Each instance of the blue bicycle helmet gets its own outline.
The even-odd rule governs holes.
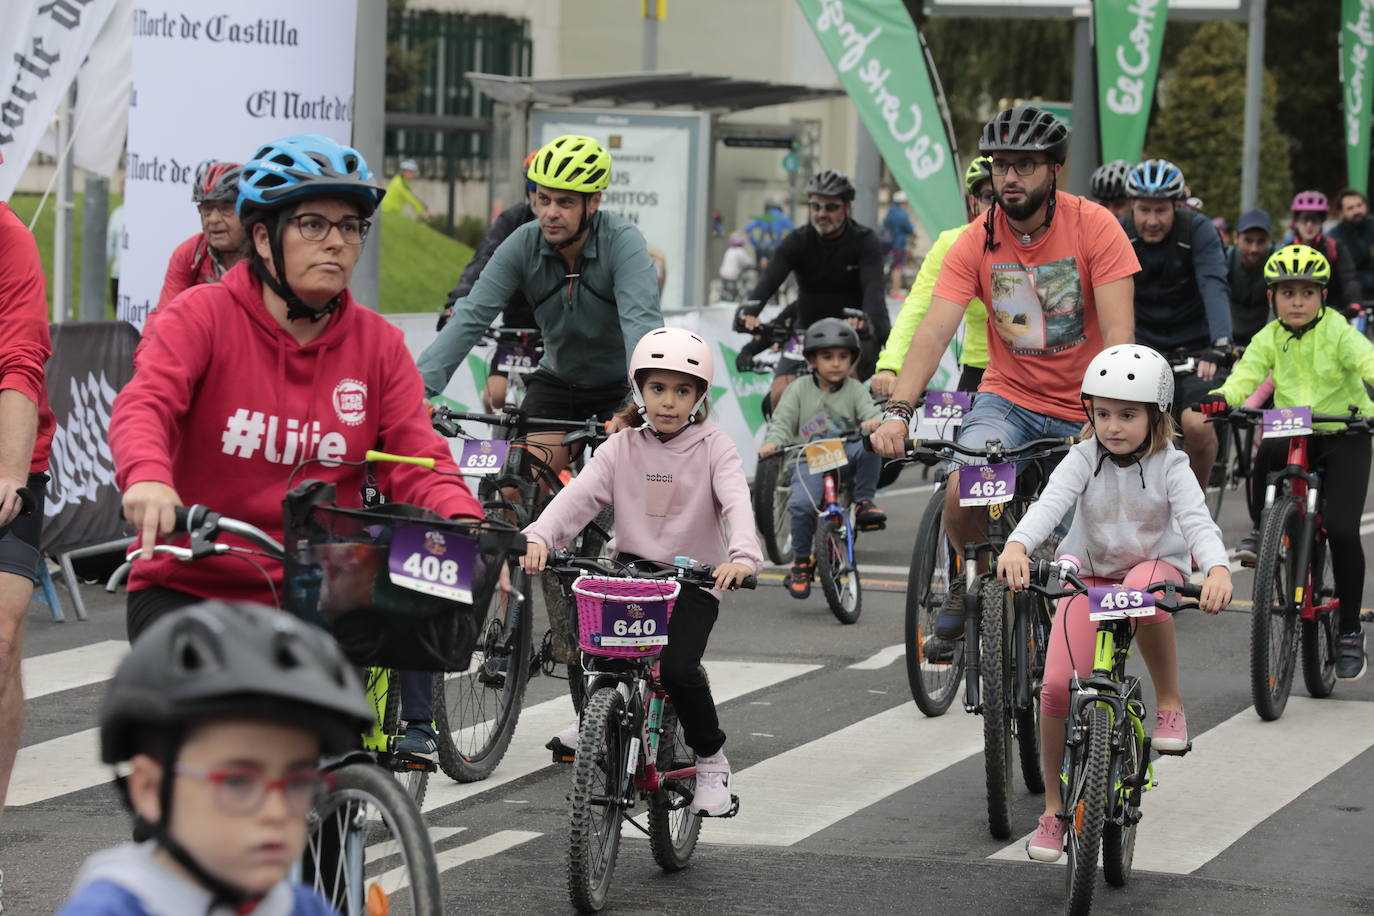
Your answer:
[[[320,134],[298,134],[275,140],[261,147],[244,166],[239,182],[238,212],[241,216],[246,205],[255,205],[265,208],[276,208],[306,197],[329,195],[349,198],[359,203],[362,217],[371,217],[386,192],[372,181],[373,176],[364,158],[358,151]]]
[[[1128,197],[1184,201],[1187,197],[1183,173],[1179,168],[1167,160],[1161,159],[1150,159],[1142,162],[1131,170],[1126,181],[1126,193]]]

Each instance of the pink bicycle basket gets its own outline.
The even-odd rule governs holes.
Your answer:
[[[579,641],[582,651],[592,655],[611,658],[635,658],[661,652],[667,642],[667,624],[681,588],[677,581],[614,577],[580,576],[571,587],[576,599],[579,627]]]

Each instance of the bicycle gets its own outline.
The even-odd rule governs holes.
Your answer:
[[[576,597],[587,701],[583,710],[568,799],[570,815],[568,881],[571,902],[581,913],[599,912],[608,901],[623,821],[649,836],[652,856],[663,872],[685,869],[695,848],[703,815],[691,813],[696,773],[694,754],[686,744],[672,703],[658,677],[658,657],[667,643],[667,628],[675,598],[682,586],[712,588],[715,569],[680,556],[674,566],[644,559],[625,563],[552,551],[547,566],[560,580],[576,579],[563,587]],[[647,802],[648,828],[633,820],[631,813],[641,801]],[[723,817],[735,816],[740,802],[734,795],[731,808]],[[740,587],[756,588],[755,577],[749,576]]]
[[[1088,598],[1090,618],[1098,622],[1092,674],[1082,679],[1076,670],[1071,680],[1064,760],[1060,776],[1063,804],[1058,816],[1066,822],[1065,837],[1068,858],[1066,914],[1081,916],[1091,911],[1100,849],[1104,876],[1111,886],[1124,886],[1131,876],[1142,795],[1156,784],[1150,755],[1152,739],[1145,734],[1141,679],[1124,671],[1135,629],[1131,618],[1151,614],[1156,608],[1172,613],[1199,606],[1195,600],[1201,595],[1201,587],[1164,580],[1138,590],[1116,586],[1088,587],[1078,578],[1076,564],[1067,558],[1058,561],[1034,560],[1029,588],[1048,602],[1084,594]],[[1178,757],[1191,750],[1191,741],[1183,751],[1173,753]]]
[[[989,830],[998,839],[1010,838],[1014,743],[1019,752],[1021,774],[1029,792],[1044,792],[1039,743],[1039,696],[1053,606],[1027,593],[1014,594],[990,572],[977,573],[977,558],[983,551],[991,551],[990,570],[1013,529],[1050,475],[1049,461],[1075,445],[1077,438],[1048,437],[1008,450],[996,439],[977,449],[945,439],[912,439],[906,460],[927,463],[950,461],[964,465],[959,480],[961,505],[988,507],[988,541],[965,544],[961,553],[943,539],[943,486],[928,505],[913,552],[906,616],[906,660],[909,684],[918,706],[926,715],[941,715],[950,707],[964,674],[964,711],[982,716]],[[949,658],[933,657],[926,647],[926,636],[933,632],[946,595],[961,576],[964,586],[965,635]],[[1051,555],[1058,541],[1052,537],[1035,552],[1037,556]],[[969,464],[960,455],[988,463]],[[1027,467],[1019,474],[1013,461]]]
[[[1313,698],[1327,698],[1334,690],[1340,613],[1321,514],[1321,479],[1309,456],[1308,439],[1316,423],[1343,424],[1346,435],[1371,433],[1370,421],[1354,414],[1316,415],[1301,407],[1266,410],[1242,407],[1229,410],[1232,425],[1262,426],[1265,439],[1289,437],[1286,467],[1269,475],[1261,521],[1260,548],[1256,558],[1252,609],[1250,673],[1252,700],[1259,717],[1270,722],[1279,718],[1287,705],[1300,644],[1304,684]]]
[[[1218,449],[1204,494],[1209,513],[1214,520],[1218,518],[1227,491],[1241,488],[1250,476],[1254,444],[1253,435],[1244,435],[1241,429],[1233,426],[1226,429],[1217,428]],[[1177,387],[1178,380],[1194,375],[1201,360],[1211,362],[1221,370],[1232,366],[1243,349],[1228,352],[1212,349],[1194,351],[1183,349],[1165,356],[1174,372]],[[1181,410],[1194,405],[1185,405],[1176,399],[1171,410],[1178,430],[1182,429]],[[1222,383],[1219,377],[1215,384]]]
[[[519,328],[497,327],[483,332],[481,343],[496,345],[492,361],[494,369],[505,372],[509,381],[505,398],[505,406],[519,407],[523,400],[526,375],[535,371],[543,354],[542,331],[534,328]]]

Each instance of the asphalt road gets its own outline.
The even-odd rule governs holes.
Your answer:
[[[925,719],[911,701],[901,660],[905,574],[917,519],[928,497],[917,470],[909,470],[880,501],[893,518],[888,531],[861,540],[860,565],[868,582],[861,621],[847,628],[834,621],[818,591],[806,602],[792,600],[773,582],[726,601],[707,656],[743,806],[737,819],[706,821],[692,867],[673,876],[660,873],[632,828],[625,830],[609,913],[1055,913],[1063,908],[1063,869],[1026,861],[1020,843],[993,840],[985,824],[981,723],[956,707],[939,719]],[[1278,723],[1262,723],[1250,707],[1248,676],[1249,611],[1240,604],[1214,618],[1184,613],[1177,622],[1181,673],[1195,751],[1158,767],[1160,788],[1146,796],[1134,878],[1124,890],[1099,885],[1096,913],[1369,913],[1373,906],[1374,677],[1338,686],[1331,700],[1307,700],[1299,677],[1286,714]],[[20,760],[0,834],[6,913],[51,913],[61,902],[83,856],[128,838],[128,821],[95,758],[93,728],[101,692],[124,639],[122,600],[87,587],[91,622],[51,623],[41,603],[31,607],[25,647],[27,717]],[[550,765],[541,744],[571,716],[564,682],[535,678],[509,756],[486,783],[460,787],[436,773],[424,808],[431,828],[449,828],[438,843],[447,913],[569,913],[565,882],[568,770]],[[1014,816],[1022,834],[1032,830],[1041,800],[1018,786]],[[1247,528],[1239,498],[1231,497],[1222,513],[1229,544]],[[1237,599],[1249,600],[1250,573],[1237,573]]]

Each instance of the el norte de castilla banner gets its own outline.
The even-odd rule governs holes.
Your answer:
[[[1343,119],[1349,186],[1367,194],[1370,163],[1371,89],[1374,85],[1374,17],[1374,0],[1343,0],[1339,41],[1340,49]]]
[[[1134,164],[1141,159],[1155,88],[1167,12],[1167,0],[1093,0],[1093,40],[1096,68],[1101,161],[1121,160]]]

